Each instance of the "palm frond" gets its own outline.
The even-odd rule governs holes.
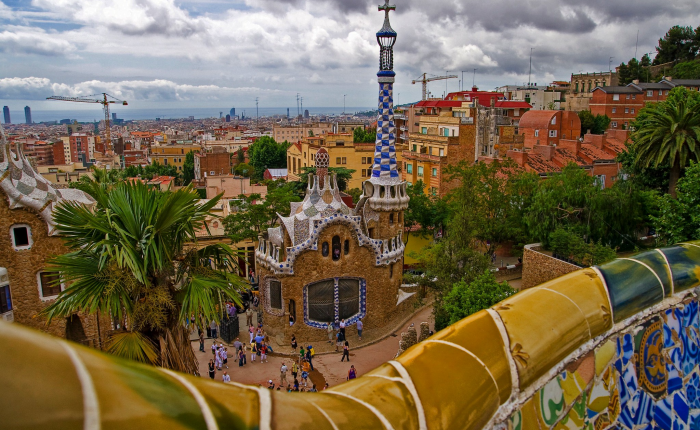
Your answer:
[[[144,363],[157,364],[159,357],[156,351],[156,347],[150,339],[138,332],[119,332],[111,336],[108,341],[107,352],[116,356]]]

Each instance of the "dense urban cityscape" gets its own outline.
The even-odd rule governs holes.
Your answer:
[[[401,35],[419,7],[440,14],[442,3],[394,5],[386,0],[377,7],[384,21],[376,35],[359,25],[344,56],[349,70],[378,45],[377,109],[355,108],[368,82],[342,82],[343,108],[309,107],[308,98],[332,107],[340,93],[296,95],[296,107],[262,106],[224,109],[165,102],[150,112],[134,90],[139,76],[118,87],[92,78],[89,91],[32,77],[0,79],[0,95],[6,95],[0,139],[0,287],[0,408],[4,428],[285,428],[682,430],[700,428],[700,25],[640,29],[642,40],[659,39],[653,52],[638,53],[639,33],[633,57],[617,65],[606,54],[607,72],[571,64],[561,77],[561,63],[536,64],[535,72],[552,80],[534,83],[531,47],[527,82],[479,88],[476,68],[463,62],[458,73],[427,61],[408,65]],[[196,2],[163,2],[147,10],[154,31],[172,37],[198,35],[217,21]],[[57,6],[35,0],[30,8],[2,1],[0,18],[15,35],[38,14],[53,26]],[[275,6],[234,3],[231,10],[254,21],[257,8],[282,9],[303,22],[314,2],[272,2]],[[559,12],[568,25],[587,20],[608,26],[590,10],[568,5]],[[364,2],[333,3],[343,14],[379,25]],[[179,85],[180,95],[199,91],[219,106],[228,86]],[[420,99],[400,103],[397,85],[406,85],[407,69],[421,74],[409,83],[421,92]],[[60,26],[36,31],[57,37],[35,49],[65,49]],[[91,104],[100,120],[78,121],[74,103]],[[21,37],[0,38],[19,64]],[[481,68],[494,63],[486,42],[466,49],[483,54]],[[142,22],[125,16],[122,31],[126,41]],[[79,2],[76,20],[103,19]],[[138,15],[143,5],[127,4],[108,11]],[[538,28],[536,18],[524,16],[516,28]],[[331,65],[310,80],[321,83],[334,73]],[[319,39],[334,31],[318,22]],[[49,119],[47,102],[64,118]],[[470,26],[489,29],[492,24],[475,20]],[[478,76],[489,83],[505,75]],[[167,15],[170,27],[153,24]],[[183,118],[154,114],[181,111]],[[166,75],[169,61],[159,54]],[[32,118],[32,100],[40,106]]]

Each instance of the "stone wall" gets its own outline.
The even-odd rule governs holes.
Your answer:
[[[522,281],[522,289],[527,289],[556,278],[580,269],[580,267],[555,258],[540,252],[540,244],[525,245],[523,256]]]
[[[48,327],[45,319],[35,315],[53,301],[41,299],[38,280],[38,273],[44,269],[48,260],[53,256],[68,252],[60,237],[48,235],[48,228],[45,222],[35,213],[31,210],[26,208],[10,209],[5,195],[0,192],[0,265],[8,270],[8,275],[12,301],[14,322],[34,328],[59,337],[66,337],[66,318],[55,319]],[[11,238],[11,227],[17,224],[29,225],[31,232],[31,239],[33,243],[30,249],[14,250]],[[85,344],[96,347],[97,333],[97,316],[80,315],[80,322],[85,333],[86,340]],[[100,328],[102,335],[102,339],[106,339],[107,332],[111,329],[108,316],[103,316],[100,320]]]
[[[318,240],[318,251],[309,250],[299,255],[294,262],[294,276],[275,275],[259,266],[258,271],[261,281],[260,294],[265,311],[263,321],[270,336],[281,336],[285,339],[289,339],[293,333],[299,341],[322,341],[327,339],[326,329],[315,328],[304,323],[304,286],[317,281],[339,277],[352,277],[361,278],[366,281],[366,315],[363,319],[364,329],[369,330],[390,325],[398,318],[405,317],[413,311],[413,299],[407,300],[397,306],[398,290],[402,282],[402,261],[384,266],[375,266],[375,252],[367,246],[358,246],[358,242],[351,229],[346,224],[337,224],[329,226],[322,231]],[[350,253],[336,261],[332,259],[332,250],[327,257],[322,257],[321,244],[326,241],[330,244],[334,235],[339,235],[342,245],[346,239],[350,241]],[[266,303],[267,299],[267,279],[276,279],[282,282],[282,291],[283,311],[270,310]],[[296,311],[296,323],[289,327],[289,301],[294,300]],[[355,326],[348,328],[348,333],[354,333]]]

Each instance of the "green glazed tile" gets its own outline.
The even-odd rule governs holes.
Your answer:
[[[664,297],[664,289],[655,275],[646,267],[638,262],[622,259],[617,259],[598,268],[604,276],[612,304],[615,323],[622,321],[649,307],[661,302]]]
[[[650,267],[660,279],[664,287],[665,296],[668,296],[672,294],[672,283],[669,269],[664,256],[655,250],[654,250],[638,254],[629,258],[642,262]]]
[[[666,257],[670,265],[674,283],[675,291],[683,291],[697,286],[700,282],[700,247],[689,244],[683,244],[672,247],[659,249]]]

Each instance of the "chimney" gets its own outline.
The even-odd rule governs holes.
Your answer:
[[[495,107],[495,104],[496,98],[492,96],[491,99],[490,103],[490,107],[493,108]]]
[[[533,147],[533,152],[537,153],[543,156],[546,160],[551,161],[552,158],[555,150],[555,146],[545,145],[537,145]]]
[[[518,165],[522,167],[523,166],[527,163],[528,155],[527,153],[521,151],[509,150],[506,155],[509,158],[513,159]]]
[[[641,82],[640,81],[639,79],[635,79],[634,81],[633,79],[633,84],[637,85]]]

